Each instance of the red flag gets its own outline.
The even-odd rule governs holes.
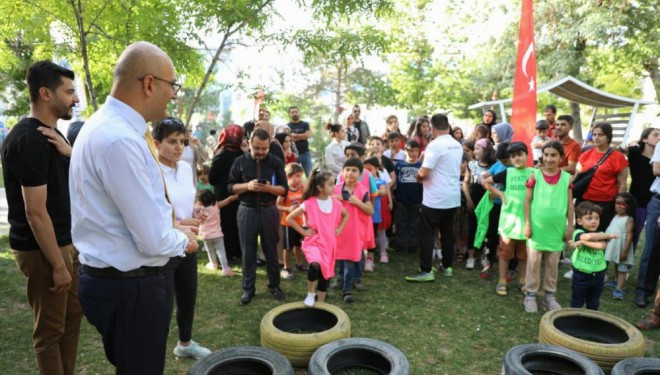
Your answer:
[[[537,106],[536,58],[535,53],[533,18],[533,0],[522,0],[522,6],[518,47],[514,83],[514,90],[512,106],[511,124],[514,130],[514,135],[513,140],[524,142],[529,148],[531,140],[535,135],[535,126]],[[533,160],[530,149],[528,161],[528,165],[532,164]]]

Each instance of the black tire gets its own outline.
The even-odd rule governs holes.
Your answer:
[[[628,358],[641,357],[645,354],[645,339],[639,330],[631,324],[617,317],[603,312],[584,309],[567,308],[547,312],[541,319],[539,330],[539,343],[561,346],[578,352],[591,359],[608,373],[616,363]]]
[[[290,375],[294,375],[294,371],[290,362],[283,356],[279,353],[273,350],[265,348],[252,346],[244,346],[240,347],[233,347],[214,352],[207,356],[195,362],[188,372],[188,375]]]
[[[617,363],[612,370],[611,375],[660,375],[660,359],[656,358],[643,358],[630,358]]]
[[[350,337],[350,322],[347,314],[337,306],[325,303],[316,303],[312,309],[300,302],[295,302],[278,306],[266,313],[262,319],[260,327],[261,346],[275,350],[289,359],[294,367],[306,367],[312,354],[320,347],[335,340]]]
[[[404,354],[392,345],[378,340],[366,338],[349,338],[335,341],[321,347],[311,357],[308,367],[308,375],[329,375],[345,369],[365,369],[378,374],[406,375],[410,374],[409,364]]]
[[[505,355],[503,359],[502,370],[502,375],[556,374],[571,375],[600,375],[604,374],[603,370],[594,362],[583,355],[572,350],[561,347],[543,344],[523,344],[511,348]]]

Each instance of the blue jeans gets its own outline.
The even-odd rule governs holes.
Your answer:
[[[353,279],[356,281],[361,281],[363,273],[363,271],[366,259],[364,251],[362,251],[360,261],[356,263],[355,268],[355,273]]]
[[[653,262],[652,258],[657,259],[660,255],[660,244],[655,243],[655,238],[658,238],[658,232],[660,228],[657,223],[660,213],[660,198],[653,197],[650,201],[647,207],[647,213],[645,231],[645,244],[643,253],[640,262],[638,274],[638,281],[636,290],[636,294],[645,297],[653,296],[660,272],[660,264],[656,264],[657,262]]]
[[[359,262],[355,262],[346,260],[339,260],[337,261],[339,269],[337,276],[339,279],[343,278],[343,287],[342,289],[344,293],[351,293],[353,286],[353,282],[355,278],[355,273],[358,263]]]
[[[312,160],[311,153],[312,152],[308,151],[304,153],[298,155],[298,161],[302,166],[306,177],[309,177],[309,175],[312,169]]]
[[[581,308],[586,303],[586,309],[598,310],[599,306],[600,297],[604,289],[604,281],[606,270],[594,273],[585,273],[574,268],[573,269],[572,286],[571,307],[576,308]]]

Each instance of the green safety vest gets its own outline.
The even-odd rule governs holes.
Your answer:
[[[532,230],[532,236],[528,241],[528,246],[530,249],[546,251],[562,251],[564,247],[564,239],[566,227],[568,202],[568,189],[570,185],[570,174],[560,169],[561,174],[558,183],[552,186],[546,182],[541,170],[534,170],[534,176],[536,181],[533,193],[533,198],[530,209],[530,218]]]

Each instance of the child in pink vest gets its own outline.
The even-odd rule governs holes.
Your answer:
[[[373,213],[373,206],[370,199],[370,194],[358,181],[364,169],[362,161],[357,158],[350,158],[345,163],[342,170],[342,174],[345,182],[334,186],[334,197],[340,199],[349,216],[347,227],[338,237],[338,245],[335,258],[340,261],[340,271],[343,264],[343,275],[338,276],[338,283],[343,284],[343,298],[346,303],[353,303],[352,291],[354,278],[365,248],[364,237],[370,227],[373,234],[373,226],[370,221]]]
[[[308,292],[303,304],[309,307],[313,307],[316,297],[316,292],[318,288],[318,302],[324,302],[329,282],[334,274],[335,256],[337,237],[343,230],[348,220],[348,214],[339,201],[332,197],[334,186],[334,176],[328,172],[321,172],[316,168],[309,177],[309,183],[303,194],[303,203],[288,215],[287,220],[288,225],[305,237],[302,243],[302,250],[309,264],[308,275]],[[306,227],[301,227],[296,218],[304,213],[305,217]]]

